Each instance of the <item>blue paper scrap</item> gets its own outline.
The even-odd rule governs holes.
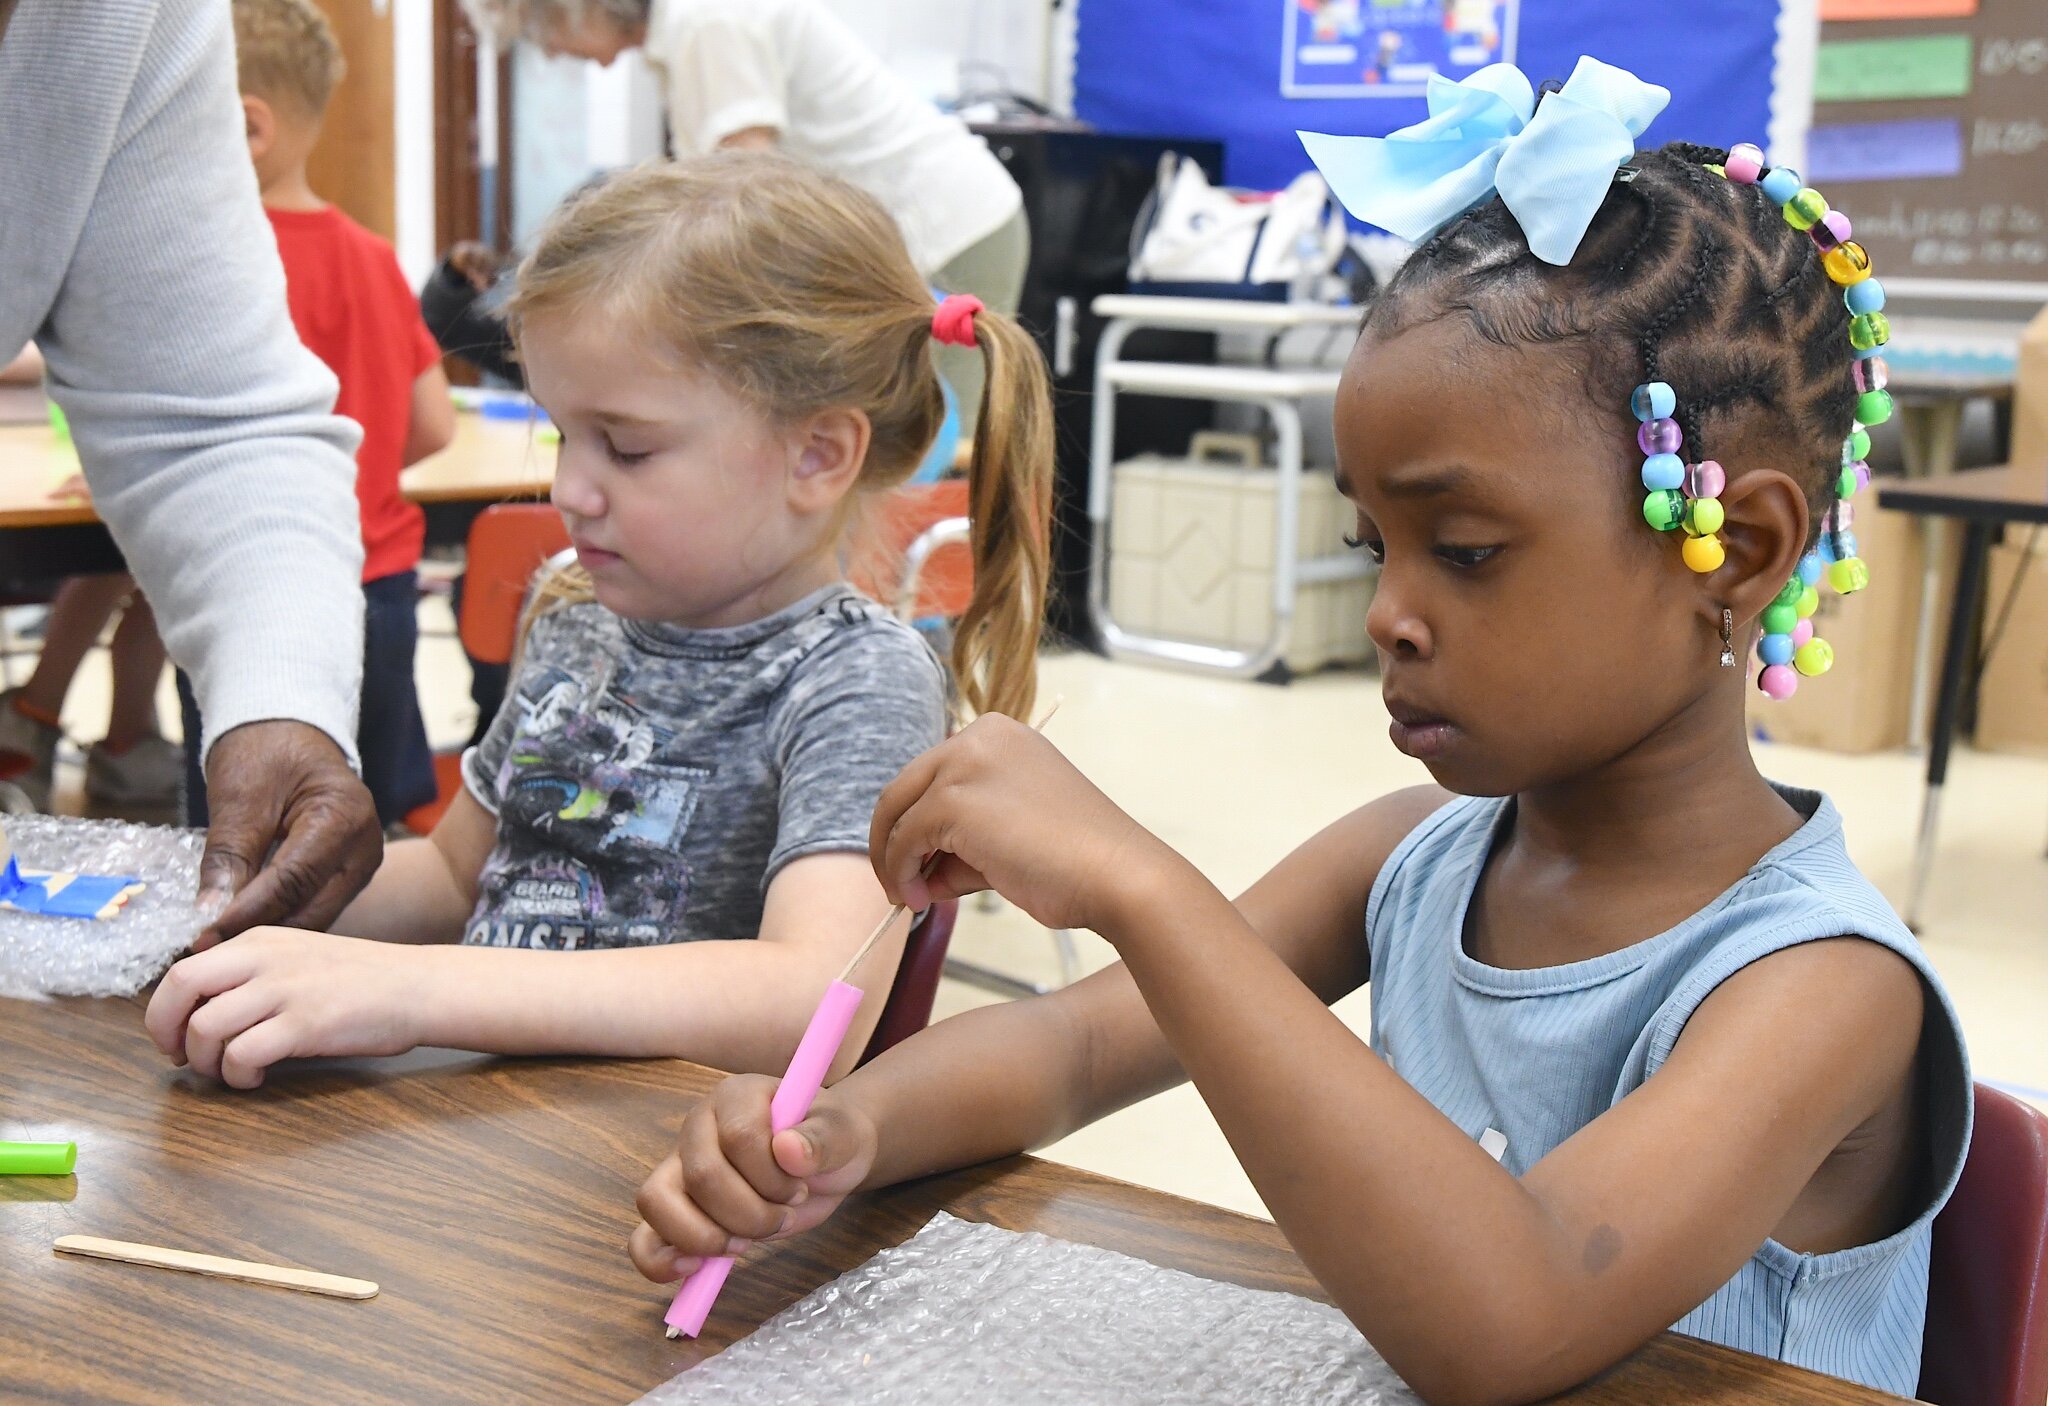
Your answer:
[[[21,871],[15,858],[10,855],[0,873],[0,906],[45,916],[96,919],[111,916],[121,903],[144,887],[140,879],[129,877]]]

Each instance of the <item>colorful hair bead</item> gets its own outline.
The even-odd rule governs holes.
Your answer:
[[[1838,529],[1832,532],[1832,539],[1838,561],[1847,561],[1858,557],[1858,543],[1853,533]]]
[[[1698,538],[1708,537],[1719,531],[1725,521],[1725,509],[1716,497],[1695,497],[1690,500],[1686,509],[1683,525],[1688,535]]]
[[[1875,354],[1875,349],[1889,343],[1890,331],[1888,318],[1880,311],[1856,315],[1851,321],[1849,332],[1851,345],[1858,350]]]
[[[1804,586],[1794,604],[1794,610],[1797,617],[1802,620],[1809,619],[1816,614],[1819,602],[1819,595],[1817,590],[1810,586]]]
[[[1764,633],[1776,635],[1789,635],[1798,623],[1795,604],[1775,602],[1762,612],[1761,622]]]
[[[1882,357],[1874,357],[1852,363],[1852,380],[1858,392],[1863,393],[1885,389],[1888,384],[1888,366]],[[1867,449],[1865,453],[1853,456],[1859,458],[1867,457]]]
[[[1812,619],[1798,621],[1792,632],[1791,636],[1795,649],[1815,637],[1815,628]]]
[[[1766,634],[1759,641],[1758,655],[1766,666],[1790,664],[1793,660],[1795,647],[1789,634]]]
[[[1829,207],[1821,193],[1810,187],[1802,187],[1783,206],[1784,219],[1794,228],[1804,231],[1809,230],[1829,213]]]
[[[1652,454],[1644,460],[1641,477],[1644,488],[1653,491],[1680,490],[1685,482],[1685,470],[1682,462],[1676,454],[1668,453]]]
[[[1772,699],[1781,701],[1790,697],[1797,691],[1798,677],[1792,668],[1785,665],[1773,665],[1761,670],[1758,681],[1758,688]]]
[[[1824,253],[1850,238],[1852,227],[1847,217],[1838,210],[1828,210],[1808,231],[1817,248]]]
[[[1685,508],[1684,496],[1675,489],[1654,490],[1645,497],[1643,509],[1645,519],[1651,527],[1661,532],[1674,531],[1682,525]]]
[[[1670,418],[1676,410],[1675,392],[1666,382],[1654,381],[1637,386],[1631,395],[1631,411],[1640,422]]]
[[[1726,475],[1721,465],[1712,460],[1705,460],[1687,467],[1684,485],[1684,490],[1690,498],[1720,498],[1726,486]]]
[[[1709,574],[1719,569],[1725,562],[1725,549],[1716,536],[1690,536],[1684,542],[1682,552],[1684,563],[1697,574]]]
[[[1826,565],[1815,552],[1810,552],[1801,559],[1798,569],[1798,579],[1807,586],[1816,585],[1823,577]]]
[[[1637,438],[1639,447],[1645,455],[1670,454],[1679,449],[1683,442],[1683,433],[1675,420],[1667,417],[1661,417],[1643,423],[1639,427]]]
[[[1893,409],[1893,401],[1889,391],[1878,387],[1863,392],[1857,397],[1855,415],[1857,420],[1867,426],[1881,424],[1889,420]]]
[[[1842,460],[1843,466],[1849,466],[1860,460],[1867,459],[1871,448],[1871,440],[1866,430],[1857,427],[1845,439]]]
[[[1804,588],[1802,583],[1796,577],[1787,581],[1770,603],[1776,605],[1796,605]]]
[[[1834,486],[1835,497],[1848,497],[1857,490],[1857,481],[1853,465],[1840,470]]]
[[[1828,578],[1831,585],[1840,594],[1850,594],[1865,588],[1869,581],[1868,568],[1860,559],[1852,555],[1845,555],[1842,559],[1835,562],[1829,568]]]
[[[1860,493],[1868,488],[1871,480],[1871,471],[1867,463],[1860,461],[1850,468],[1854,478],[1854,491]],[[1839,496],[1846,498],[1854,495],[1846,493]]]
[[[1782,206],[1798,193],[1803,184],[1797,172],[1788,167],[1776,167],[1763,174],[1758,183],[1764,194],[1776,204]]]
[[[1795,654],[1794,666],[1799,674],[1809,677],[1816,677],[1827,672],[1834,662],[1834,650],[1825,640],[1815,638],[1798,647]]]
[[[1831,280],[1840,285],[1852,285],[1869,278],[1872,264],[1867,253],[1856,241],[1845,241],[1822,255],[1823,266]]]
[[[1853,316],[1879,312],[1885,306],[1885,296],[1882,284],[1874,278],[1867,278],[1844,288],[1844,303]]]
[[[1723,167],[1723,172],[1727,179],[1742,184],[1755,184],[1762,173],[1764,154],[1755,144],[1741,143],[1730,149]]]

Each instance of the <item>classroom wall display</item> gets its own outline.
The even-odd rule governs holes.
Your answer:
[[[1420,97],[1433,75],[1459,79],[1493,62],[1515,62],[1520,0],[1265,0],[1282,11],[1285,36],[1281,51],[1281,93],[1290,98],[1351,97],[1359,98]]]
[[[1842,205],[1890,291],[1996,296],[2036,302],[2048,299],[2048,7],[2039,0],[1824,0],[1805,177]]]
[[[1075,79],[1076,114],[1106,132],[1130,135],[1184,134],[1217,138],[1226,144],[1225,179],[1235,185],[1277,190],[1308,166],[1296,130],[1379,136],[1425,117],[1423,94],[1431,71],[1456,79],[1494,61],[1513,61],[1535,81],[1567,77],[1582,53],[1616,64],[1673,91],[1672,103],[1649,131],[1649,141],[1764,142],[1771,132],[1779,5],[1713,0],[1649,8],[1637,0],[1086,0],[1079,7]]]

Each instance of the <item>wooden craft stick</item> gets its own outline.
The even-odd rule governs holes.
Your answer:
[[[79,1235],[66,1235],[53,1242],[57,1252],[251,1282],[346,1299],[362,1300],[377,1296],[380,1286],[370,1281],[288,1267],[236,1260],[188,1251]]]

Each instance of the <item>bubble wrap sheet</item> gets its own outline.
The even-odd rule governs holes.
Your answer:
[[[149,885],[109,920],[57,918],[0,910],[0,996],[24,998],[51,995],[127,996],[137,993],[191,943],[203,924],[194,902],[203,835],[197,831],[40,815],[5,816],[5,832],[23,868],[139,876]]]
[[[1284,1293],[1252,1290],[1169,1270],[1111,1251],[939,1216],[910,1240],[810,1294],[747,1338],[646,1396],[639,1406],[771,1402],[779,1406],[954,1406],[981,1401],[1016,1406],[1206,1406],[1292,1406],[1419,1406],[1419,1401],[1335,1308]]]

